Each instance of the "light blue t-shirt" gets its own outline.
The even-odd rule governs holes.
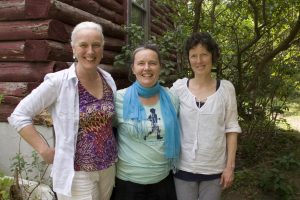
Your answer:
[[[147,120],[145,120],[138,126],[131,120],[124,121],[123,116],[123,100],[126,90],[126,89],[117,91],[116,99],[116,119],[118,126],[118,133],[117,137],[118,145],[118,156],[119,158],[117,164],[117,177],[122,180],[129,181],[140,184],[151,184],[159,182],[169,175],[171,165],[169,162],[164,156],[164,142],[165,132],[160,103],[159,100],[156,104],[144,107],[146,114]],[[178,101],[175,96],[168,92],[176,111],[178,111]]]

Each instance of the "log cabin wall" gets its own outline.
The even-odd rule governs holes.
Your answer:
[[[173,12],[171,8],[167,5],[161,4],[156,3],[159,1],[155,0],[151,0],[150,3],[150,35],[157,36],[162,36],[166,30],[174,30],[174,25],[171,18],[170,18],[169,14]]]
[[[113,67],[114,58],[120,51],[126,40],[126,35],[122,29],[122,25],[126,24],[128,0],[0,0],[0,93],[5,97],[0,105],[0,121],[7,121],[7,118],[11,113],[20,100],[28,94],[43,81],[45,74],[67,68],[73,61],[72,50],[70,44],[70,35],[72,30],[75,25],[83,21],[93,21],[102,25],[105,41],[104,56],[101,62],[101,67],[111,73],[115,80],[119,89],[129,84],[127,77],[128,69]],[[167,8],[161,8],[156,5],[155,1],[150,0],[152,18],[157,20],[151,20],[151,34],[162,35],[163,31],[173,26],[170,20],[163,15]]]

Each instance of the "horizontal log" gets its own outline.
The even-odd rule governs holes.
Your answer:
[[[106,35],[115,37],[123,39],[125,34],[121,26],[113,23],[112,22],[79,9],[59,1],[55,0],[25,0],[25,12],[28,17],[32,19],[43,18],[51,18],[56,19],[70,25],[75,25],[83,21],[93,21],[102,25],[104,34]]]
[[[30,92],[40,84],[39,82],[0,82],[0,94],[2,94],[10,96],[23,97],[30,93]]]
[[[48,40],[27,40],[25,43],[25,49],[24,47],[25,56],[26,60],[31,61],[65,61],[65,62],[74,60],[73,59],[73,55],[72,50],[70,44],[66,44],[52,41]]]
[[[94,0],[78,0],[74,1],[70,0],[59,0],[59,1],[75,7],[81,9],[97,16],[102,16],[98,15],[99,9],[104,8],[105,10],[112,11],[116,14],[122,16],[125,10],[127,10],[122,7],[122,1],[121,3],[117,1],[112,0],[103,2],[103,0],[96,1]],[[119,10],[118,11],[118,12],[115,11]]]
[[[54,69],[53,67],[53,72],[59,71],[70,67],[72,65],[67,62],[55,62]],[[71,62],[69,63],[74,63],[72,62]]]
[[[103,53],[103,57],[100,63],[103,64],[112,64],[114,60],[114,57],[120,53],[112,51],[105,50]]]
[[[123,5],[125,0],[115,0],[121,5]],[[125,1],[125,3],[126,3],[126,2]]]
[[[94,0],[97,2],[102,6],[110,9],[111,10],[115,11],[120,14],[122,15],[125,13],[123,12],[127,10],[126,6],[125,9],[118,1],[112,0]]]
[[[61,2],[71,5],[73,4],[74,0],[59,0]],[[78,0],[75,0],[76,1]]]
[[[24,19],[26,18],[25,13],[25,1],[23,0],[15,0],[3,1],[4,0],[0,1],[0,21],[12,21],[17,20]]]
[[[95,15],[113,22],[117,24],[122,25],[125,23],[125,20],[123,16],[115,11],[105,7],[102,5],[93,0],[76,0],[78,1],[73,1],[72,4],[75,7],[83,10]]]
[[[150,36],[153,36],[157,38],[161,37],[162,36],[156,33],[152,31],[154,30],[150,31]]]
[[[151,10],[151,14],[154,11],[156,11],[157,15],[156,13],[155,16],[160,16],[160,19],[161,17],[163,21],[167,24],[167,23],[169,24],[173,24],[173,22],[168,15],[169,12],[168,12],[164,10],[164,6],[162,5],[163,6],[158,6],[157,3],[156,3],[152,1],[150,1],[151,3],[151,7],[150,5]]]
[[[7,119],[11,114],[14,110],[16,105],[6,104],[1,104],[0,107],[0,122],[7,122]],[[52,126],[52,122],[51,117],[49,114],[47,115],[42,112],[41,114],[36,116],[33,120],[33,123],[37,125],[43,125],[49,127],[50,127]]]
[[[7,117],[9,117],[13,111],[15,107],[14,105],[10,105],[0,104],[0,122],[7,122]]]
[[[11,96],[5,95],[3,100],[0,105],[3,104],[16,106],[22,99],[21,97]]]
[[[130,69],[126,67],[116,67],[112,65],[102,64],[100,64],[100,67],[111,74],[115,80],[119,79],[120,77],[120,79],[127,78],[128,76],[129,71]]]
[[[63,69],[68,67],[68,65],[64,62],[57,62],[51,61],[53,62],[39,62],[41,63],[33,62],[0,62],[0,82],[41,82],[46,74],[53,72],[58,70],[56,69]]]
[[[20,61],[71,61],[73,60],[72,56],[72,52],[70,44],[66,44],[48,40],[28,40],[26,41],[0,42],[0,61],[13,61],[11,62]]]
[[[115,12],[110,10],[103,7],[99,7],[99,9],[97,15],[98,16],[99,16],[106,19],[111,21],[119,25],[124,25],[125,23],[125,17]]]
[[[122,40],[116,38],[108,37],[105,36],[105,37],[104,41],[105,39],[104,49],[109,50],[116,51],[120,52],[122,48],[122,46],[126,45],[125,44],[125,42],[126,41]]]
[[[25,42],[23,41],[19,41],[15,42],[0,42],[0,61],[18,61],[25,60],[24,50]]]
[[[165,31],[168,31],[169,29],[169,31],[173,29],[172,27],[167,27],[169,26],[165,24],[156,19],[153,19],[151,20],[152,24],[153,24],[161,29]]]
[[[173,23],[169,22],[169,20],[167,20],[163,13],[158,13],[160,12],[155,9],[156,8],[151,7],[150,12],[152,17],[152,21],[155,20],[159,21],[161,23],[165,24],[169,27],[171,28],[174,27]]]
[[[50,19],[51,20],[35,21],[24,21],[4,22],[0,22],[0,41],[10,40],[41,39],[48,39],[60,41],[64,42],[68,42],[70,37],[63,23],[59,21]]]
[[[85,11],[94,15],[98,16],[97,13],[99,9],[100,6],[96,1],[92,0],[75,0],[77,1],[72,1],[72,3],[68,5],[71,5],[75,7]]]
[[[157,33],[158,35],[162,36],[165,30],[163,30],[159,27],[152,23],[150,26],[151,32]]]

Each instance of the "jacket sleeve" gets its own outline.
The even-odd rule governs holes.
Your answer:
[[[33,118],[54,103],[57,98],[58,88],[56,83],[55,85],[55,80],[50,76],[47,75],[42,83],[28,95],[22,100],[20,102],[15,109],[8,119],[9,124],[11,125],[19,131],[25,126],[33,123]]]

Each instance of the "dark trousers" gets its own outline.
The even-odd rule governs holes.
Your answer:
[[[148,185],[139,184],[128,181],[124,181],[120,179],[116,178],[116,186],[115,186],[111,200],[177,200],[173,176],[171,172],[170,175],[166,177],[166,178],[159,182],[154,184],[146,184]]]

